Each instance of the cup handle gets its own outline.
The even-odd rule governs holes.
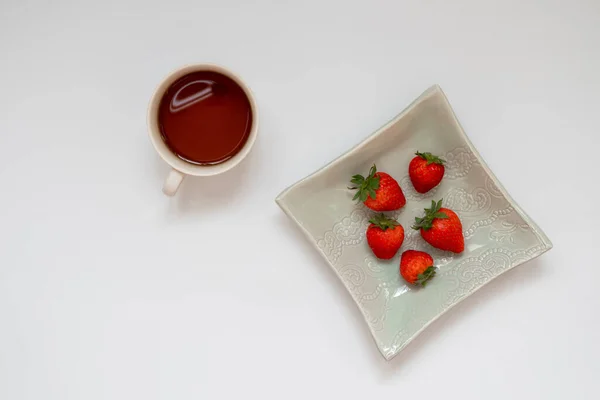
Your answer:
[[[174,196],[178,190],[179,187],[185,175],[178,170],[172,169],[169,173],[164,183],[162,191],[165,195],[170,196]]]

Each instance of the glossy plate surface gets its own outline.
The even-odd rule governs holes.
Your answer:
[[[453,306],[502,273],[540,255],[552,247],[550,240],[511,198],[489,169],[464,133],[441,89],[435,85],[424,93],[404,111],[361,143],[323,168],[285,190],[275,199],[284,212],[296,222],[338,275],[362,312],[380,351],[386,359],[392,358],[428,325]],[[372,212],[365,207],[352,201],[353,193],[347,189],[351,175],[366,174],[374,162],[378,169],[389,173],[399,181],[408,202],[401,210],[389,214],[395,216],[405,229],[406,235],[402,248],[391,261],[381,261],[373,256],[365,240],[365,231]],[[462,221],[465,240],[465,251],[459,255],[435,249],[422,240],[419,233],[410,228],[416,216],[422,216],[424,208],[443,197],[443,206],[455,210]],[[426,194],[419,194],[413,188],[408,175],[408,165],[417,150],[428,151],[441,156],[447,161],[445,175],[441,184]],[[438,268],[437,276],[422,290],[408,286],[399,275],[399,255],[406,249],[424,250],[432,255]]]

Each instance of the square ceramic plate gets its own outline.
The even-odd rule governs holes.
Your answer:
[[[425,328],[442,314],[502,273],[540,255],[552,247],[550,240],[511,198],[490,170],[464,133],[441,89],[435,85],[424,93],[404,111],[361,143],[323,168],[285,190],[275,199],[284,212],[296,222],[338,275],[360,309],[380,351],[386,359],[391,359]],[[405,241],[395,258],[388,261],[379,260],[373,256],[365,240],[365,233],[371,213],[365,206],[351,201],[354,193],[346,189],[353,174],[366,174],[373,163],[397,179],[407,199],[407,205],[393,214],[405,228]],[[423,241],[419,233],[410,228],[416,216],[421,216],[424,208],[443,197],[443,206],[456,211],[464,225],[465,251],[459,255],[435,249]],[[440,185],[424,195],[415,191],[408,176],[408,165],[417,150],[441,155],[447,161],[445,175]],[[401,252],[408,249],[425,250],[433,256],[438,273],[425,289],[416,289],[407,285],[399,275],[399,259]]]

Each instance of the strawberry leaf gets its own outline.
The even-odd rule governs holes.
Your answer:
[[[415,283],[415,284],[420,286],[425,287],[428,281],[432,279],[435,276],[436,272],[436,268],[433,266],[429,266],[423,273],[419,274]]]
[[[447,214],[438,210],[441,210],[443,198],[436,202],[432,200],[430,208],[425,208],[425,217],[421,218],[416,217],[415,220],[416,224],[411,227],[416,230],[422,229],[427,230],[432,229],[432,224],[434,220],[438,218],[443,219],[448,218]]]
[[[380,180],[379,176],[376,176],[377,170],[375,164],[370,168],[369,174],[366,178],[361,175],[354,175],[350,182],[354,185],[348,189],[352,190],[358,190],[357,194],[353,198],[353,200],[358,200],[362,202],[366,201],[368,197],[375,199],[376,197],[376,191],[380,186]]]
[[[384,231],[388,229],[395,229],[395,227],[400,225],[397,220],[394,219],[386,216],[385,214],[381,213],[372,217],[369,221],[370,223],[375,225]]]
[[[433,163],[441,165],[443,165],[446,161],[437,156],[433,155],[432,153],[428,152],[421,153],[417,151],[415,154],[416,155],[427,161],[427,165],[429,165]]]

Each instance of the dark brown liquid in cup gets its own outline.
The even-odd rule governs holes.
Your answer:
[[[251,131],[253,121],[250,102],[242,88],[230,78],[217,72],[207,71],[189,73],[173,83],[164,94],[159,107],[158,121],[162,137],[169,148],[182,159],[195,164],[206,165],[221,163],[231,158],[243,148]]]

